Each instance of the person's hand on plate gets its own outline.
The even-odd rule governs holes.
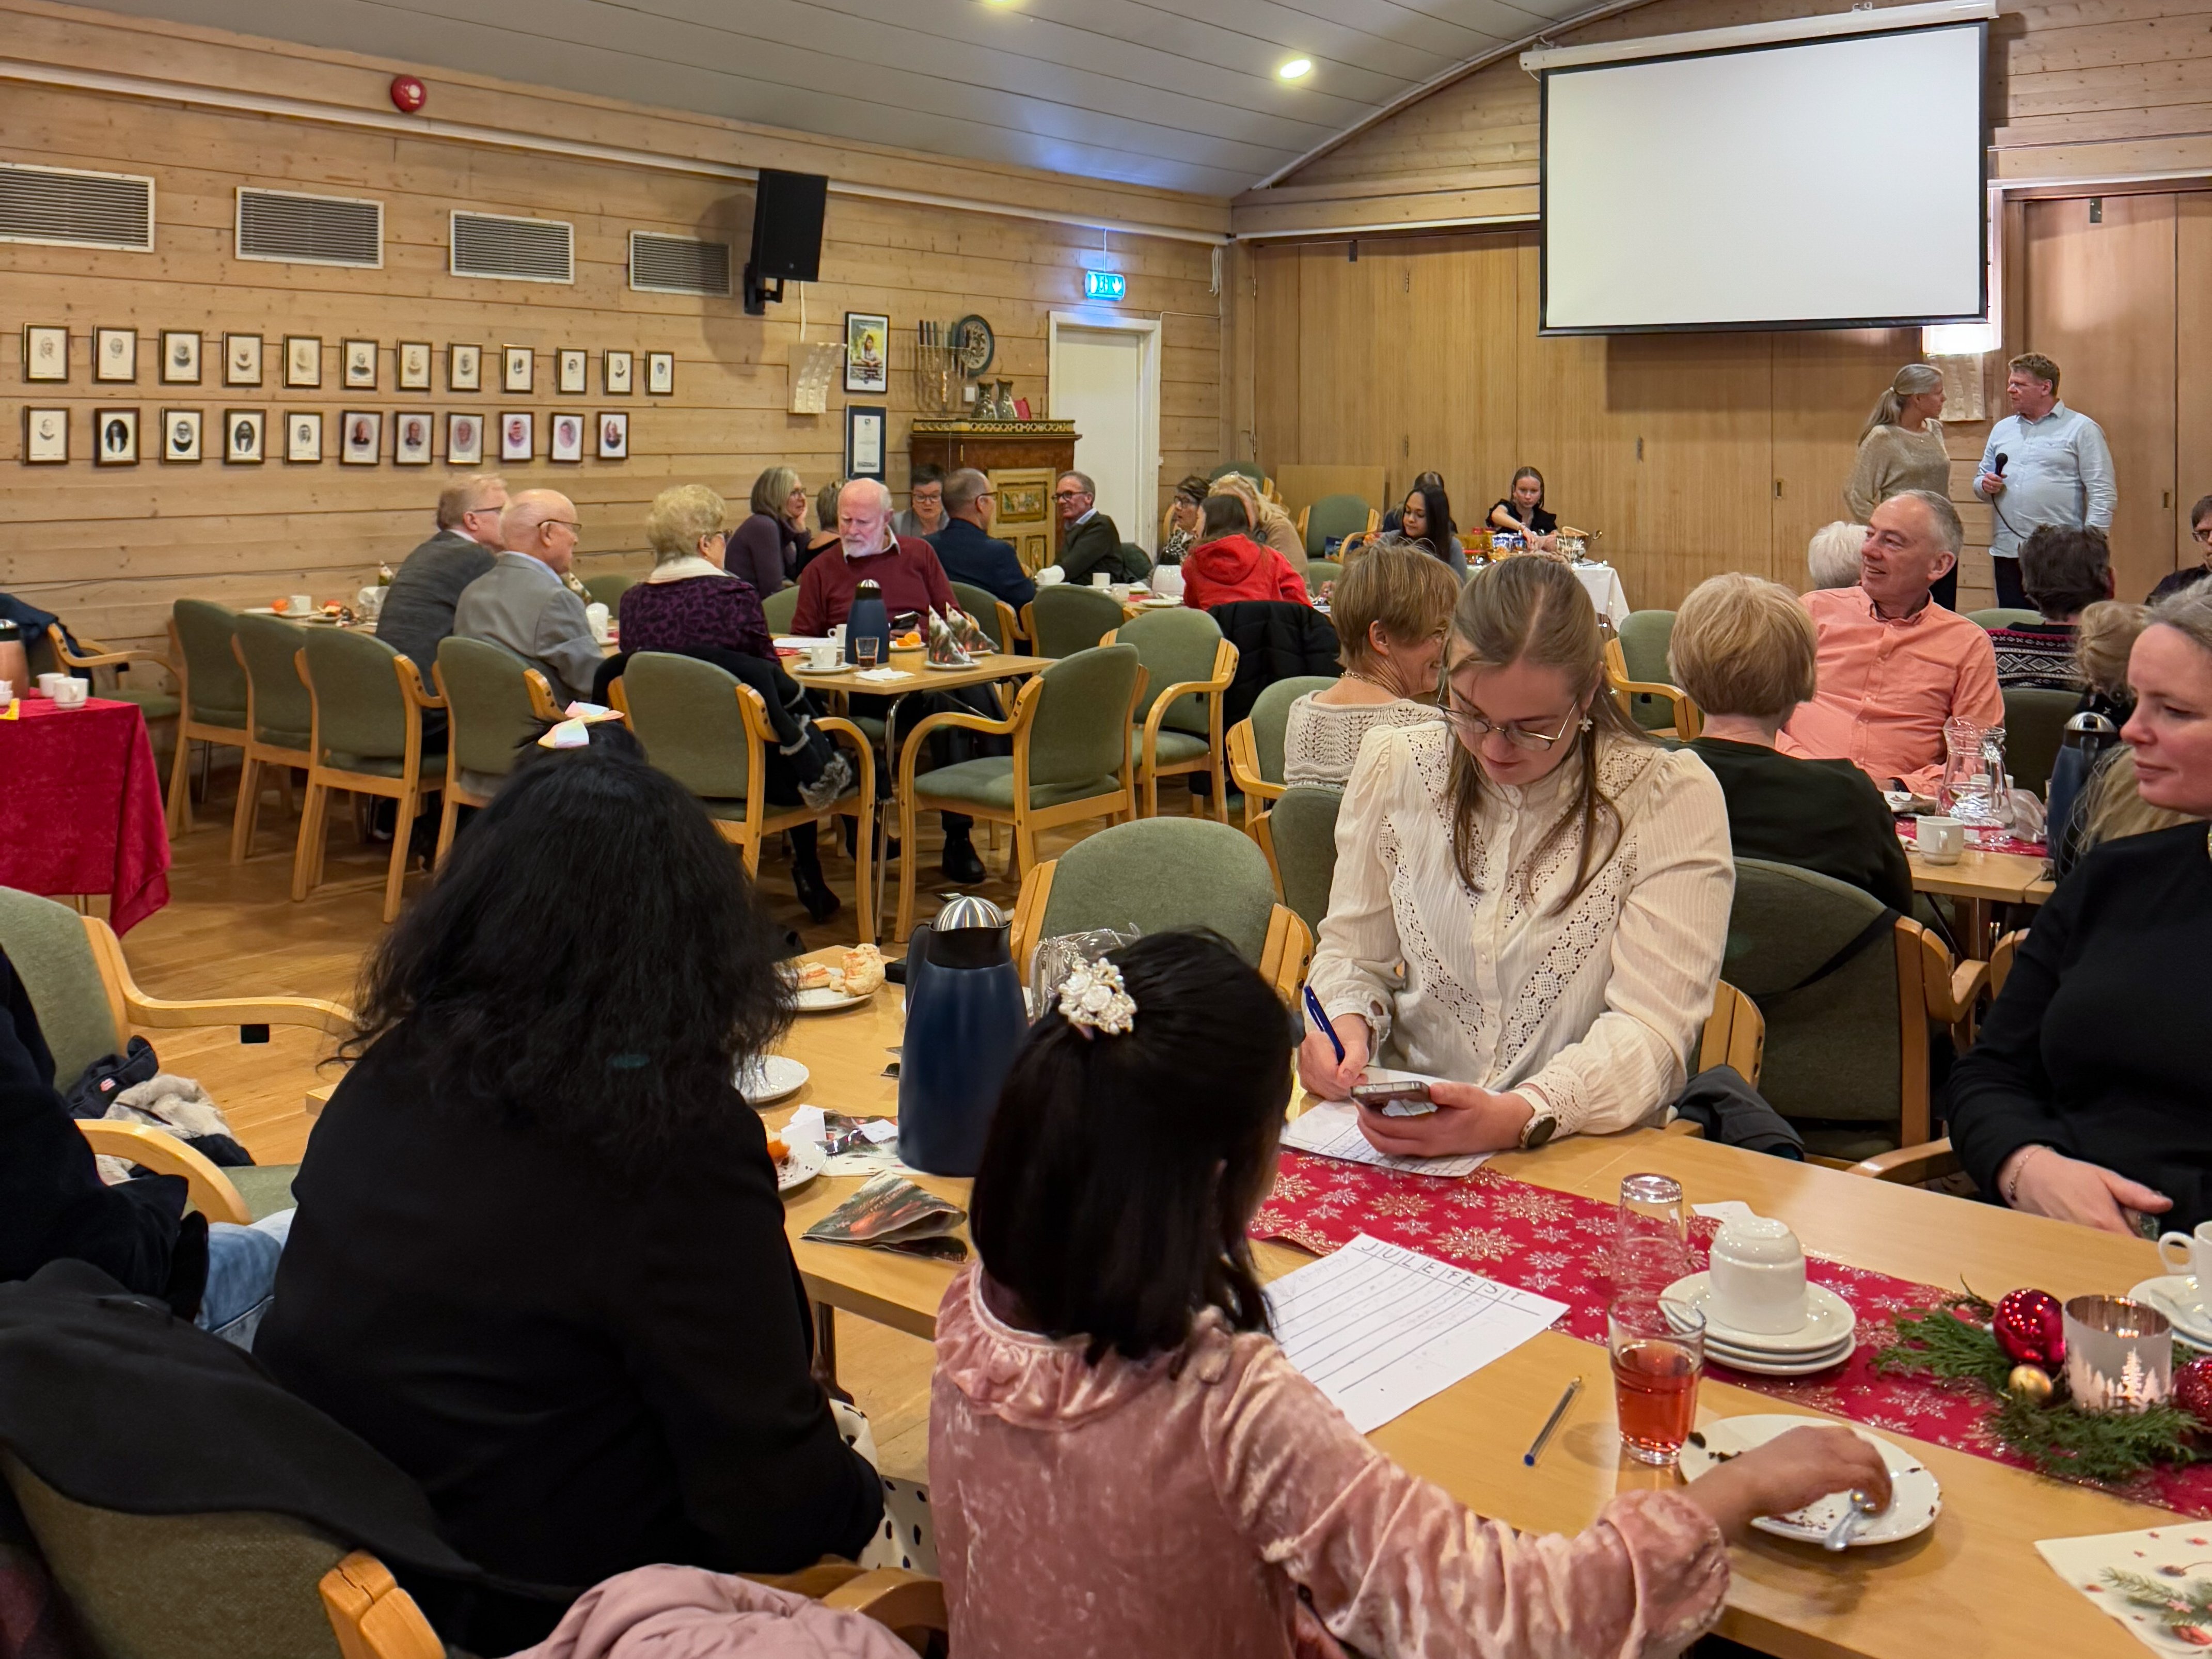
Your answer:
[[[1834,1492],[1864,1492],[1878,1513],[1891,1503],[1891,1480],[1878,1448],[1845,1428],[1809,1425],[1795,1428],[1725,1462],[1682,1488],[1683,1495],[1708,1515],[1730,1542],[1741,1541],[1756,1517],[1790,1513]]]
[[[1394,1156],[1425,1158],[1496,1152],[1515,1148],[1534,1109],[1526,1099],[1514,1093],[1495,1093],[1470,1084],[1439,1081],[1428,1085],[1435,1112],[1408,1117],[1389,1115],[1364,1104],[1358,1109],[1360,1133],[1376,1150]]]

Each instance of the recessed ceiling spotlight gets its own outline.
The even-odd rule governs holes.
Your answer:
[[[1297,58],[1283,64],[1277,71],[1279,77],[1286,81],[1294,81],[1304,77],[1310,73],[1313,66],[1310,58]]]

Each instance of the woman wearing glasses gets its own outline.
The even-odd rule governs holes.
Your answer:
[[[2146,604],[2155,604],[2174,593],[2179,593],[2212,575],[2212,494],[2199,498],[2191,510],[2191,533],[2201,560],[2198,565],[2175,572],[2162,579],[2148,595]]]
[[[1322,1098],[1345,1100],[1370,1060],[1436,1078],[1433,1114],[1401,1119],[1360,1108],[1362,1133],[1382,1152],[1417,1157],[1539,1146],[1559,1133],[1613,1131],[1650,1121],[1685,1084],[1685,1060],[1711,1008],[1733,894],[1726,803],[1712,775],[1695,755],[1659,749],[1620,714],[1603,690],[1601,636],[1589,599],[1572,570],[1548,560],[1510,560],[1474,574],[1455,606],[1445,660],[1446,723],[1376,731],[1364,741],[1338,818],[1339,864],[1310,980],[1345,1050],[1342,1059],[1317,1025],[1300,1049],[1301,1079]]]

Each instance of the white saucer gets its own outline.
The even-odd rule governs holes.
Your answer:
[[[1835,1368],[1848,1360],[1856,1350],[1855,1338],[1833,1355],[1805,1359],[1778,1360],[1770,1357],[1740,1356],[1707,1346],[1707,1356],[1711,1361],[1746,1374],[1782,1377],[1813,1376]]]
[[[826,1166],[826,1154],[820,1142],[803,1141],[787,1142],[789,1158],[778,1171],[778,1189],[780,1193],[788,1193],[805,1185],[822,1173]]]
[[[1855,1332],[1856,1316],[1848,1302],[1822,1285],[1808,1282],[1807,1322],[1794,1332],[1778,1334],[1747,1332],[1724,1323],[1711,1312],[1710,1277],[1700,1272],[1674,1281],[1661,1293],[1662,1304],[1683,1304],[1705,1316],[1707,1340],[1744,1352],[1780,1360],[1805,1358],[1834,1349]]]
[[[1917,1535],[1932,1525],[1941,1509],[1941,1487],[1933,1474],[1904,1449],[1852,1425],[1797,1415],[1761,1414],[1718,1419],[1702,1425],[1698,1432],[1705,1443],[1685,1443],[1679,1455],[1683,1477],[1694,1481],[1725,1460],[1714,1454],[1747,1451],[1796,1426],[1844,1426],[1879,1449],[1893,1480],[1893,1500],[1887,1510],[1865,1518],[1850,1540],[1853,1548],[1893,1543]],[[1848,1503],[1848,1495],[1838,1492],[1786,1516],[1758,1517],[1750,1524],[1776,1536],[1820,1545]]]
[[[834,1012],[857,1006],[868,1000],[872,993],[854,995],[833,984],[830,986],[795,990],[793,1006],[799,1012]]]
[[[757,1108],[787,1097],[805,1087],[811,1075],[803,1064],[783,1055],[763,1056],[753,1066],[740,1069],[734,1081],[749,1104]]]
[[[2191,1275],[2160,1275],[2139,1283],[2126,1294],[2132,1299],[2144,1302],[2168,1317],[2177,1334],[2194,1346],[2212,1351],[2212,1310],[2195,1303],[2196,1279]]]
[[[1143,599],[1133,601],[1139,608],[1147,609],[1181,607],[1184,602],[1179,598],[1165,596],[1155,596]]]

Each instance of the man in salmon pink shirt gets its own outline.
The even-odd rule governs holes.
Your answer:
[[[1978,624],[1933,602],[1929,586],[1954,566],[1964,541],[1960,520],[1948,498],[1917,489],[1895,495],[1873,510],[1857,586],[1810,592],[1802,599],[1816,626],[1819,689],[1814,701],[1801,704],[1778,738],[1778,749],[1802,757],[1849,759],[1882,787],[1934,797],[1943,771],[1946,721],[1960,715],[1984,727],[2003,723],[2004,707],[1990,637]]]

